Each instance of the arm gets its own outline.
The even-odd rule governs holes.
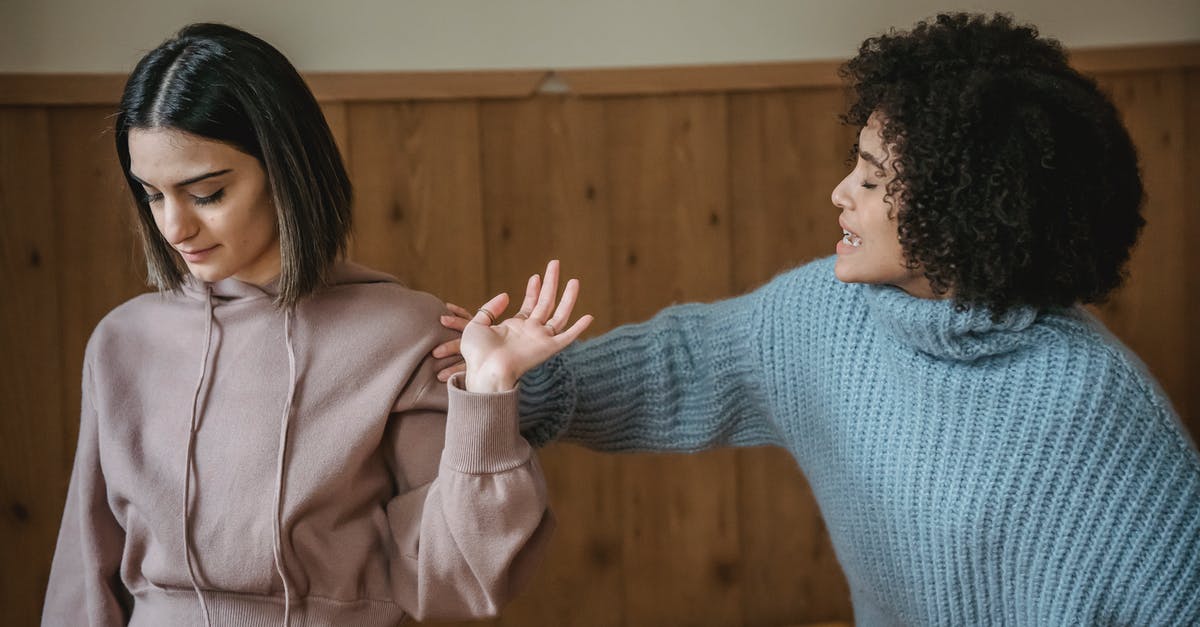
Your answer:
[[[710,304],[692,304],[669,307],[647,322],[620,327],[599,337],[571,347],[523,377],[520,404],[523,432],[537,446],[555,438],[603,451],[695,451],[724,446],[783,445],[783,437],[773,419],[764,386],[771,346],[763,341],[765,288],[741,297]]]
[[[529,444],[518,433],[516,381],[525,371],[563,349],[578,337],[592,320],[588,315],[567,326],[579,289],[578,280],[570,280],[556,309],[558,262],[548,264],[545,285],[528,292],[520,314],[497,324],[509,298],[502,293],[484,305],[465,327],[461,345],[466,364],[465,372],[450,379],[448,386],[438,385],[433,360],[425,359],[416,380],[424,381],[408,416],[397,422],[396,452],[425,449],[437,436],[437,422],[428,418],[442,406],[439,400],[448,390],[444,434],[445,442],[436,478],[422,487],[402,493],[388,505],[388,513],[401,555],[392,574],[398,588],[396,598],[419,619],[493,617],[529,577],[553,529],[553,519],[548,510],[545,482]],[[407,467],[403,458],[397,458],[397,485],[419,485],[420,463]],[[410,405],[401,395],[400,406]]]
[[[80,429],[73,470],[44,603],[42,625],[125,625],[133,602],[118,576],[125,536],[107,503],[107,490],[99,456],[98,418],[92,403],[90,367],[85,364]]]
[[[388,436],[401,493],[390,501],[386,511],[399,554],[392,560],[391,573],[396,601],[419,620],[494,617],[527,581],[537,564],[554,527],[543,475],[531,448],[517,431],[516,390],[492,394],[473,394],[462,389],[462,374],[446,385],[433,381],[432,388],[406,412],[395,416]],[[434,445],[444,438],[445,444],[439,459]],[[427,369],[425,380],[433,380],[432,370]]]

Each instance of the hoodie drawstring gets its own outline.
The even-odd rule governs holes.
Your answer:
[[[195,387],[191,411],[189,434],[185,459],[185,486],[183,502],[183,530],[185,550],[185,559],[192,587],[199,600],[204,617],[205,627],[213,627],[204,593],[200,588],[192,555],[190,515],[191,480],[195,455],[195,439],[197,432],[199,396],[207,376],[214,318],[211,286],[205,285],[206,299],[205,337],[199,377]],[[296,362],[291,330],[292,309],[288,307],[285,311],[284,332],[289,364],[289,383],[287,397],[281,422],[276,475],[273,526],[273,548],[275,567],[283,585],[285,601],[284,614],[284,627],[290,627],[290,604],[291,590],[284,566],[282,543],[282,502],[287,442],[296,386]]]
[[[191,584],[199,600],[203,612],[206,627],[211,627],[211,622],[205,597],[199,585],[193,563],[190,536],[190,486],[194,459],[195,439],[197,431],[198,401],[207,373],[212,334],[213,308],[211,288],[206,285],[206,303],[205,336],[200,373],[195,388],[191,410],[190,425],[185,460],[185,489],[183,499],[183,539],[185,547],[185,559]]]
[[[285,311],[284,332],[289,364],[289,386],[280,428],[280,439],[278,448],[277,473],[275,486],[274,515],[274,527],[273,531],[275,566],[283,584],[285,601],[284,627],[290,626],[290,600],[291,592],[284,566],[282,539],[282,501],[286,454],[290,420],[293,406],[296,382],[296,362],[291,330],[292,310],[289,306]]]

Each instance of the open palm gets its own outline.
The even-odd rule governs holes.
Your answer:
[[[554,259],[547,265],[544,282],[535,274],[528,282],[524,301],[519,312],[512,317],[496,323],[507,307],[509,300],[507,294],[500,294],[488,301],[468,320],[460,309],[457,326],[462,332],[460,350],[465,362],[467,389],[471,391],[495,391],[511,389],[522,374],[546,360],[573,342],[592,322],[592,315],[584,315],[567,328],[579,291],[579,282],[575,279],[568,280],[560,301],[556,302],[560,263]]]

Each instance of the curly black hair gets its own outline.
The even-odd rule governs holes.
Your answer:
[[[1063,46],[1005,15],[942,14],[905,32],[892,31],[866,40],[840,71],[851,89],[851,103],[841,121],[861,128],[876,111],[883,122],[882,137],[897,175],[887,187],[907,265],[924,273],[936,294],[950,293],[960,309],[987,307],[996,318],[1015,306],[1051,307],[1103,301],[1124,279],[1124,269],[1144,221],[1141,212],[1143,190],[1135,148],[1113,104],[1093,80],[1070,68]]]

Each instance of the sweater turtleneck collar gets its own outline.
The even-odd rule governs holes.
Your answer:
[[[1008,352],[1034,341],[1033,334],[1026,331],[1038,318],[1038,310],[1032,307],[1012,308],[997,320],[993,320],[991,311],[981,307],[958,312],[952,299],[923,299],[912,296],[900,289],[889,285],[867,285],[865,291],[870,315],[883,330],[911,348],[938,358],[967,361]]]

